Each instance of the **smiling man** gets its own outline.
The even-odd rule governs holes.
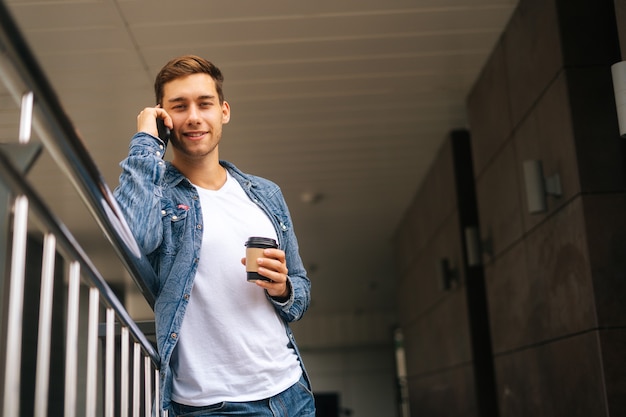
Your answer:
[[[289,211],[278,186],[271,181],[241,172],[232,164],[219,159],[219,147],[223,126],[230,121],[230,106],[224,99],[222,73],[215,65],[198,56],[183,56],[166,63],[155,80],[156,107],[146,107],[137,117],[137,132],[131,140],[129,156],[121,162],[122,172],[115,196],[137,241],[149,259],[156,273],[157,281],[147,283],[156,295],[155,310],[158,349],[161,359],[162,408],[175,416],[266,416],[313,417],[315,410],[310,384],[288,323],[300,319],[308,307],[310,299],[310,283],[301,259]],[[258,274],[268,279],[249,282],[246,278],[244,243],[253,235],[277,240],[278,249],[265,249],[258,261]],[[171,163],[162,159],[168,142],[158,138],[157,122],[159,118],[170,131]]]

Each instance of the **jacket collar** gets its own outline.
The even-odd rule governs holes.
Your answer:
[[[257,187],[258,184],[253,177],[241,171],[233,164],[227,161],[220,160],[220,165],[227,169],[232,176],[243,186],[249,187]],[[166,171],[164,177],[164,182],[168,187],[173,188],[179,185],[182,181],[186,181],[188,186],[192,186],[191,182],[175,167],[171,163],[170,161],[165,161],[166,165]]]

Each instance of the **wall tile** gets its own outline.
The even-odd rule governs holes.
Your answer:
[[[507,77],[509,85],[512,122],[514,126],[520,123],[541,93],[563,67],[561,44],[555,0],[526,0],[520,2],[518,7],[514,13],[502,38],[506,59]]]
[[[534,227],[548,215],[567,203],[572,197],[580,192],[576,151],[574,139],[574,133],[570,108],[567,81],[563,72],[559,75],[540,98],[529,114],[519,126],[514,137],[517,154],[517,169],[523,181],[523,163],[527,160],[541,160],[546,178],[558,173],[564,195],[559,198],[550,196],[546,199],[547,207],[546,213],[530,214],[528,210],[526,191],[526,184],[522,181],[520,189],[520,199],[523,203],[523,213],[524,229],[526,233]]]
[[[588,251],[593,279],[593,292],[597,311],[598,323],[600,327],[616,326],[626,326],[626,194],[585,195],[583,199]]]
[[[566,67],[598,65],[609,65],[619,60],[619,45],[616,33],[615,5],[613,0],[580,0],[576,1],[561,1],[557,3],[564,61]]]
[[[622,416],[626,415],[626,378],[624,378],[624,369],[626,369],[626,355],[623,354],[626,352],[626,329],[612,329],[600,331],[600,336],[601,350],[603,361],[603,369],[605,380],[606,392],[609,412],[608,415],[613,416]]]
[[[451,416],[478,417],[475,396],[475,392],[473,388],[473,370],[470,365],[447,370],[441,373],[410,378],[408,384],[410,395],[411,415],[428,417],[435,416]]]
[[[580,174],[581,187],[583,192],[594,192],[621,191],[626,190],[626,170],[624,164],[626,156],[626,141],[620,138],[616,113],[612,81],[609,66],[597,66],[599,67],[571,68],[566,71],[574,131]]]
[[[496,378],[498,382],[500,417],[549,417],[562,416],[575,417],[608,416],[604,401],[603,378],[597,332],[590,332],[531,348],[496,357]]]
[[[591,329],[597,326],[589,257],[582,200],[578,197],[529,234],[525,242],[528,260],[527,275],[529,290],[529,298],[522,301],[528,306],[532,305],[536,308],[527,307],[527,321],[534,332],[524,344],[538,343],[545,340]]]
[[[523,346],[525,341],[531,339],[533,321],[528,320],[528,312],[538,308],[531,302],[535,299],[530,295],[530,288],[526,270],[527,266],[526,246],[519,242],[492,263],[485,268],[485,275],[493,350],[496,354]]]
[[[516,157],[513,143],[511,141],[497,156],[477,180],[476,189],[482,240],[490,242],[492,255],[484,257],[486,261],[499,254],[522,236],[522,215],[521,211],[523,206],[520,200],[519,187],[520,180],[516,162]]]
[[[619,37],[619,43],[621,47],[621,55],[622,59],[626,59],[626,0],[614,0],[617,26]]]
[[[491,264],[485,269],[488,295],[493,347],[496,354],[543,342],[550,339],[596,328],[596,315],[589,259],[586,250],[587,246],[582,204],[580,197],[561,210]]]
[[[510,137],[513,128],[511,118],[504,50],[501,42],[498,42],[470,93],[467,100],[467,108],[472,140],[472,152],[474,163],[474,170],[477,176],[482,172],[488,162]]]
[[[418,259],[414,261],[410,270],[397,281],[397,308],[399,320],[402,327],[413,321],[425,310],[444,295],[438,290],[437,271],[433,250],[423,250]]]
[[[409,267],[411,263],[423,248],[427,245],[439,228],[453,213],[456,209],[457,202],[456,200],[453,164],[450,141],[446,139],[414,199],[402,220],[393,238],[397,256],[397,262],[401,271]]]
[[[466,297],[464,291],[455,291],[445,298],[432,309],[424,314],[404,328],[404,340],[407,351],[412,353],[407,359],[407,370],[409,375],[417,375],[427,372],[440,372],[445,369],[472,361],[468,329]]]
[[[454,212],[432,237],[428,245],[418,253],[407,273],[402,275],[397,284],[398,315],[403,325],[414,320],[426,311],[431,309],[450,293],[440,289],[440,278],[439,261],[444,258],[448,258],[452,266],[459,270],[459,281],[463,282],[464,278],[460,267],[462,258],[458,217]]]
[[[413,375],[428,371],[436,370],[471,361],[471,355],[467,311],[466,295],[463,284],[464,278],[461,266],[462,259],[458,216],[451,216],[439,229],[426,248],[422,250],[411,268],[411,273],[403,277],[398,291],[398,316],[404,333],[407,352],[412,352],[407,359],[409,371]],[[440,286],[440,278],[439,261],[443,258],[448,258],[452,267],[457,268],[460,283],[455,285],[451,291],[443,291]]]

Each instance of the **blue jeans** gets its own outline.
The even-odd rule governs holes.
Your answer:
[[[275,417],[315,417],[315,404],[313,394],[309,389],[303,375],[298,382],[286,390],[270,398],[258,401],[244,402],[225,402],[203,407],[196,407],[184,405],[173,402],[172,406],[176,417],[211,417],[234,416]]]

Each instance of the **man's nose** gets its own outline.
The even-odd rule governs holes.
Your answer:
[[[194,104],[193,104],[189,106],[188,119],[187,118],[188,123],[198,123],[200,120],[200,115],[198,107]]]

